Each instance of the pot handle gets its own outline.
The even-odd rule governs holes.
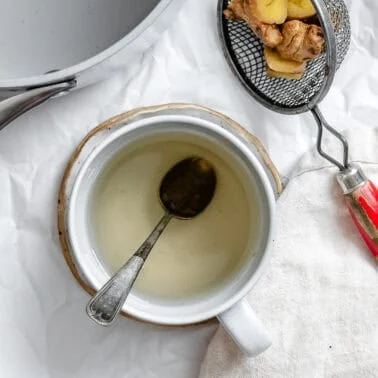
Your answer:
[[[29,89],[22,93],[8,98],[0,102],[0,130],[1,130],[15,119],[31,109],[43,103],[49,99],[62,93],[69,91],[76,86],[76,80],[71,80],[69,81],[63,82],[37,88]]]
[[[219,321],[243,353],[251,357],[254,357],[262,353],[269,348],[272,342],[270,337],[262,322],[258,319],[249,303],[248,304],[246,297],[218,316]]]

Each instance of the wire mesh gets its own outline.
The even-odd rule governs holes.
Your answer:
[[[224,44],[235,69],[243,80],[245,85],[264,101],[284,109],[291,109],[300,108],[308,104],[321,89],[326,72],[326,52],[316,59],[308,63],[306,71],[302,78],[298,80],[291,80],[269,77],[266,73],[266,65],[263,53],[263,44],[245,22],[227,20],[223,15],[221,23],[224,39]],[[336,39],[337,50],[336,59],[336,67],[338,68],[344,59],[349,47],[350,39],[350,24],[347,9],[342,0],[324,0],[331,19]],[[222,13],[227,7],[229,0],[222,0]]]

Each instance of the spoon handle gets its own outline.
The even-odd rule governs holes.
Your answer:
[[[104,326],[111,325],[121,310],[122,306],[125,301],[128,294],[144,263],[144,260],[138,256],[132,256],[127,262],[97,293],[90,301],[86,308],[87,315],[98,324]]]
[[[120,269],[97,293],[90,301],[86,307],[86,311],[89,317],[98,324],[104,326],[111,325],[115,320],[117,316],[121,311],[123,305],[130,291],[150,252],[173,216],[167,212],[161,219],[149,236],[133,255]]]

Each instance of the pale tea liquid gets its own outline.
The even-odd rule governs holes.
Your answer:
[[[212,152],[195,140],[188,142],[186,137],[186,141],[177,141],[155,140],[143,141],[119,154],[107,167],[97,183],[92,200],[93,233],[101,256],[113,272],[122,266],[149,234],[164,213],[158,197],[160,183],[164,175],[174,164],[187,157],[197,155],[210,161],[215,168],[217,177],[217,186],[213,200],[205,211],[192,220],[172,220],[153,249],[134,286],[135,290],[143,294],[175,299],[203,293],[219,285],[225,284],[240,268],[246,255],[252,251],[259,231],[259,212],[256,203],[256,193],[253,187],[242,181],[243,174],[230,159],[222,158],[222,151],[212,147]]]

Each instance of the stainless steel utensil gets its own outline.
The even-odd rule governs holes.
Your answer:
[[[359,166],[350,163],[348,153],[348,142],[340,133],[328,124],[317,105],[327,94],[333,81],[336,70],[344,60],[348,50],[351,36],[349,15],[343,0],[311,0],[316,10],[325,38],[325,53],[307,65],[307,69],[302,79],[298,80],[289,80],[277,78],[272,78],[266,75],[263,51],[263,46],[259,39],[244,22],[230,21],[224,17],[223,12],[227,7],[229,0],[218,0],[218,23],[219,33],[225,56],[233,71],[251,95],[264,106],[274,111],[286,114],[298,114],[309,111],[313,114],[318,126],[317,149],[320,155],[339,168],[337,179],[343,191],[351,215],[373,255],[378,259],[378,189],[366,177]],[[328,131],[341,142],[343,149],[343,159],[338,159],[325,152],[322,141],[324,130]]]
[[[213,167],[206,160],[196,157],[192,157],[183,160],[174,166],[164,177],[161,183],[159,194],[161,203],[166,212],[152,232],[129,260],[125,264],[97,293],[90,301],[86,309],[88,316],[98,324],[103,326],[107,326],[113,323],[120,312],[133,285],[152,249],[170,221],[174,217],[181,219],[190,219],[198,215],[208,206],[214,195],[216,184],[216,176]]]

